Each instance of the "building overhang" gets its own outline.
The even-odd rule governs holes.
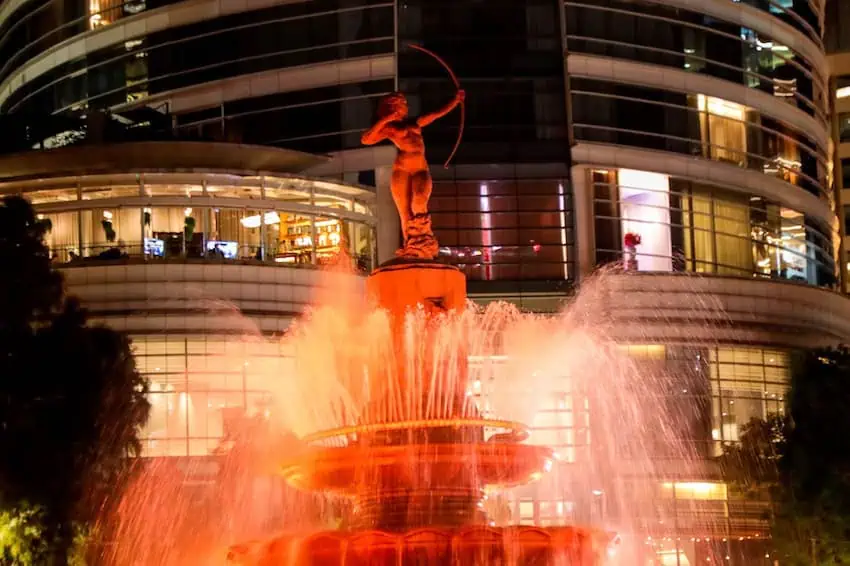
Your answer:
[[[329,158],[285,149],[262,146],[216,142],[174,141],[156,141],[152,142],[134,142],[98,145],[83,145],[44,150],[36,150],[0,156],[0,182],[38,178],[88,174],[157,171],[258,173],[297,173],[326,163]]]

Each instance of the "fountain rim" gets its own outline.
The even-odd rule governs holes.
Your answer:
[[[385,422],[365,423],[314,432],[301,438],[304,443],[310,445],[336,439],[365,434],[404,430],[416,430],[449,427],[455,428],[474,427],[496,429],[512,435],[511,442],[524,442],[530,435],[530,428],[523,423],[507,420],[456,417],[444,419],[423,419]]]
[[[430,469],[430,476],[437,476],[436,470],[464,463],[472,468],[480,483],[480,488],[485,491],[494,487],[506,488],[525,484],[535,480],[550,470],[553,462],[558,459],[552,449],[548,447],[509,441],[499,442],[409,444],[400,445],[315,447],[297,457],[281,462],[276,471],[293,487],[309,491],[325,491],[350,496],[361,496],[365,485],[357,480],[359,473],[392,473],[415,484],[417,476]],[[419,462],[413,469],[408,463],[412,461]],[[514,465],[504,466],[506,457]],[[452,487],[444,484],[441,489]]]
[[[312,545],[332,544],[324,550],[343,558],[352,550],[374,549],[379,551],[394,550],[399,553],[399,558],[407,551],[425,548],[442,548],[453,554],[465,549],[503,547],[507,556],[518,558],[523,549],[552,549],[574,559],[580,558],[585,551],[599,553],[603,548],[609,551],[621,543],[617,533],[598,528],[571,525],[546,527],[526,525],[491,526],[487,525],[470,525],[461,528],[451,529],[430,526],[417,528],[398,533],[375,529],[356,531],[322,531],[307,533],[290,532],[281,534],[269,541],[253,541],[231,546],[229,556],[249,555],[254,552],[276,546],[283,549],[286,555],[298,565],[297,557],[314,549]]]

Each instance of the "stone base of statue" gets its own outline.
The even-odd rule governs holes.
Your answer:
[[[397,315],[422,304],[427,310],[439,311],[463,311],[466,301],[466,279],[458,268],[432,260],[401,257],[386,262],[375,270],[367,279],[367,294],[374,307],[385,309]]]
[[[439,251],[439,244],[433,233],[431,223],[431,218],[430,214],[426,213],[413,216],[407,223],[406,228],[407,237],[404,247],[396,252],[397,256],[405,258],[432,259],[438,255]]]

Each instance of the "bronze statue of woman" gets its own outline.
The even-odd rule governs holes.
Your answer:
[[[425,155],[425,146],[421,129],[447,114],[464,101],[465,95],[464,90],[458,90],[453,100],[437,111],[412,119],[408,116],[408,101],[402,93],[391,93],[380,101],[378,109],[378,121],[364,133],[361,140],[364,145],[373,145],[388,138],[397,148],[397,155],[392,168],[391,191],[400,217],[404,241],[403,247],[396,252],[396,256],[426,259],[433,259],[438,254],[439,246],[432,232],[428,204],[432,189],[432,181],[428,164]]]

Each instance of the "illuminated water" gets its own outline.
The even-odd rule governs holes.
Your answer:
[[[646,533],[664,532],[678,520],[666,502],[663,484],[669,480],[697,480],[705,475],[703,448],[682,439],[699,437],[702,425],[693,395],[678,395],[692,380],[681,372],[671,376],[663,362],[634,359],[615,341],[617,330],[605,305],[609,298],[608,279],[622,274],[604,274],[590,281],[556,317],[526,314],[507,304],[495,303],[483,308],[469,307],[463,314],[430,326],[422,312],[409,314],[404,328],[406,383],[397,375],[389,316],[367,309],[351,277],[329,272],[327,285],[317,294],[315,308],[283,338],[294,357],[296,372],[281,376],[269,369],[265,381],[274,401],[268,412],[222,459],[222,472],[214,485],[186,485],[172,461],[148,461],[115,513],[106,514],[112,564],[182,566],[224,564],[227,548],[234,543],[263,539],[284,531],[306,532],[346,526],[350,510],[345,500],[295,491],[275,476],[280,459],[304,449],[298,439],[315,432],[359,423],[447,418],[458,416],[446,392],[463,390],[469,402],[462,408],[465,413],[526,423],[533,429],[529,442],[553,446],[559,461],[535,484],[489,495],[485,505],[493,524],[504,525],[537,519],[552,525],[578,523],[618,531],[624,542],[615,560],[625,564],[645,563]],[[469,357],[469,376],[452,369],[463,354]],[[531,497],[544,501],[534,515],[526,516]],[[697,357],[680,366],[699,368]],[[422,348],[427,333],[434,348]],[[261,340],[247,330],[245,340]],[[711,523],[712,519],[696,517],[693,522]]]

